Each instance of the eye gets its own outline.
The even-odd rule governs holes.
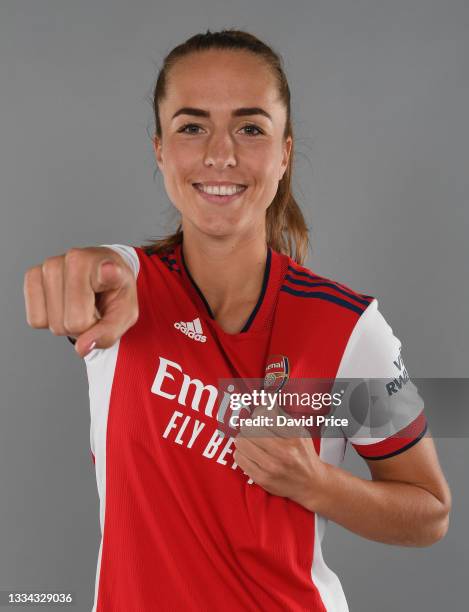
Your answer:
[[[187,131],[188,128],[202,129],[200,125],[194,124],[186,124],[180,127],[177,131],[179,133],[192,134],[196,135],[200,132],[194,131]],[[252,136],[256,136],[264,133],[259,127],[253,124],[249,124],[240,129],[245,130],[256,130],[256,132],[249,131],[248,134]]]
[[[195,124],[184,124],[178,131],[177,129],[178,133],[197,134],[197,132],[186,132],[186,129],[190,127],[200,128],[201,127]]]
[[[257,131],[258,132],[253,134],[251,131],[251,135],[254,136],[261,134],[263,134],[263,131],[255,125],[253,124],[249,124],[245,126],[241,129],[250,129],[252,128]]]

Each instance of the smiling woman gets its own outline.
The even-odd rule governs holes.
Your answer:
[[[105,521],[97,594],[98,609],[111,610],[117,601],[132,601],[137,609],[150,609],[156,600],[160,609],[300,610],[344,612],[349,608],[337,577],[322,559],[321,542],[328,517],[363,536],[383,542],[424,545],[443,537],[449,505],[449,491],[438,465],[430,437],[420,441],[426,430],[422,401],[417,393],[403,392],[394,409],[399,413],[407,406],[403,424],[412,435],[374,440],[349,440],[370,463],[372,473],[385,475],[390,482],[363,481],[339,468],[347,440],[340,427],[332,438],[287,437],[273,433],[248,439],[230,419],[229,393],[222,388],[217,402],[217,381],[223,378],[262,378],[272,362],[285,364],[287,378],[374,376],[394,378],[400,343],[377,309],[377,300],[313,273],[302,265],[308,251],[307,225],[291,190],[293,146],[289,87],[278,54],[254,36],[238,30],[196,35],[169,53],[160,72],[154,89],[155,153],[169,199],[181,216],[176,233],[143,247],[112,246],[137,270],[140,311],[139,322],[120,340],[119,363],[110,367],[98,350],[86,359],[91,388],[98,397],[104,371],[120,371],[105,410],[97,401],[93,411],[106,415],[112,402],[112,419],[106,442],[96,433],[96,466],[108,462]],[[127,422],[127,403],[138,396],[141,406]],[[375,470],[375,463],[387,463],[386,470]],[[153,354],[152,369],[143,364]],[[118,492],[124,487],[128,492],[125,501]],[[322,347],[313,356],[308,346]],[[118,580],[126,572],[133,580]],[[148,449],[141,457],[136,448]],[[411,474],[419,484],[411,485]]]
[[[230,235],[235,242],[249,227],[249,235],[264,235],[267,244],[278,251],[287,253],[301,264],[306,258],[308,246],[308,232],[302,213],[291,191],[293,152],[293,137],[290,113],[290,91],[280,56],[256,37],[246,32],[231,30],[193,37],[170,52],[159,74],[154,91],[155,147],[157,163],[164,176],[165,186],[171,201],[181,214],[181,221],[174,235],[145,247],[147,254],[162,252],[181,243],[183,232],[187,239],[188,231],[202,239],[207,232],[221,236]],[[233,195],[215,191],[221,185],[242,185],[244,190]],[[206,202],[233,205],[220,209],[206,206]],[[214,197],[205,197],[199,189],[202,184],[204,193]]]
[[[404,368],[400,343],[378,309],[376,298],[317,274],[303,265],[308,247],[307,226],[291,190],[293,147],[289,88],[279,55],[252,34],[236,30],[197,34],[169,53],[157,78],[154,96],[156,162],[163,176],[168,197],[181,216],[176,233],[145,246],[113,245],[75,249],[32,271],[26,284],[28,319],[59,334],[75,333],[87,367],[91,417],[90,441],[99,492],[101,533],[93,612],[125,610],[188,610],[347,612],[347,602],[337,576],[324,562],[321,546],[328,519],[374,541],[411,546],[427,546],[446,534],[451,497],[428,432],[422,401],[410,379],[388,400],[384,393],[374,404],[366,437],[340,428],[331,410],[322,417],[334,431],[298,429],[299,437],[288,436],[266,423],[263,435],[247,438],[243,428],[228,427],[233,410],[229,403],[236,381],[259,380],[261,388],[279,380],[282,388],[295,383],[356,378],[397,379]],[[373,480],[360,479],[340,468],[348,442],[367,463]],[[377,428],[382,421],[399,423],[399,430]],[[248,418],[252,412],[244,407],[235,413]]]

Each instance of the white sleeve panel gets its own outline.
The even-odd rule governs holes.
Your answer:
[[[350,337],[341,361],[337,375],[338,378],[393,378],[399,374],[400,369],[396,363],[400,356],[401,342],[394,336],[393,331],[378,309],[378,301],[374,298],[358,321]]]
[[[139,271],[140,267],[140,263],[139,258],[135,249],[131,246],[119,244],[102,244],[101,247],[111,248],[122,256],[132,269],[136,278],[137,278]]]
[[[106,436],[111,393],[115,372],[120,341],[118,340],[111,348],[100,350],[99,354],[92,351],[93,355],[85,357],[86,369],[89,391],[90,421],[90,445],[95,458],[96,479],[100,501],[100,525],[102,535],[104,528],[105,496],[106,492]]]
[[[407,372],[401,353],[402,347],[400,340],[395,336],[392,329],[378,309],[378,303],[375,298],[370,304],[357,323],[349,339],[337,373],[337,388],[341,387],[340,379],[352,379],[343,398],[342,412],[349,420],[350,426],[344,429],[344,434],[359,452],[372,458],[378,458],[405,446],[410,439],[420,435],[425,424],[425,419],[422,413],[424,406],[423,401]],[[369,447],[363,452],[363,446]]]

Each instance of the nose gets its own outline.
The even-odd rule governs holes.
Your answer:
[[[212,166],[220,170],[230,166],[236,166],[237,163],[234,144],[232,138],[229,134],[224,133],[222,134],[214,135],[209,139],[205,153],[204,160],[204,164],[207,166]]]

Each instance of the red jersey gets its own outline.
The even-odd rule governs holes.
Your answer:
[[[105,244],[124,256],[137,276],[139,319],[110,349],[95,349],[85,357],[89,386],[91,419],[90,440],[100,501],[101,540],[98,558],[93,612],[212,611],[346,612],[348,608],[338,577],[325,563],[320,548],[327,521],[290,499],[271,494],[251,480],[234,462],[234,438],[220,433],[220,424],[226,421],[229,394],[218,388],[219,379],[263,378],[273,355],[286,357],[291,378],[329,378],[374,375],[366,370],[394,378],[403,367],[399,342],[377,309],[377,300],[314,273],[269,247],[261,293],[241,332],[229,335],[217,324],[209,305],[185,266],[181,245],[165,255],[149,255],[140,247]],[[348,440],[366,458],[381,458],[405,450],[423,436],[425,425],[420,397],[406,390],[407,438],[389,436],[376,439],[359,432]],[[343,460],[346,436],[311,440],[321,460],[337,465]]]

